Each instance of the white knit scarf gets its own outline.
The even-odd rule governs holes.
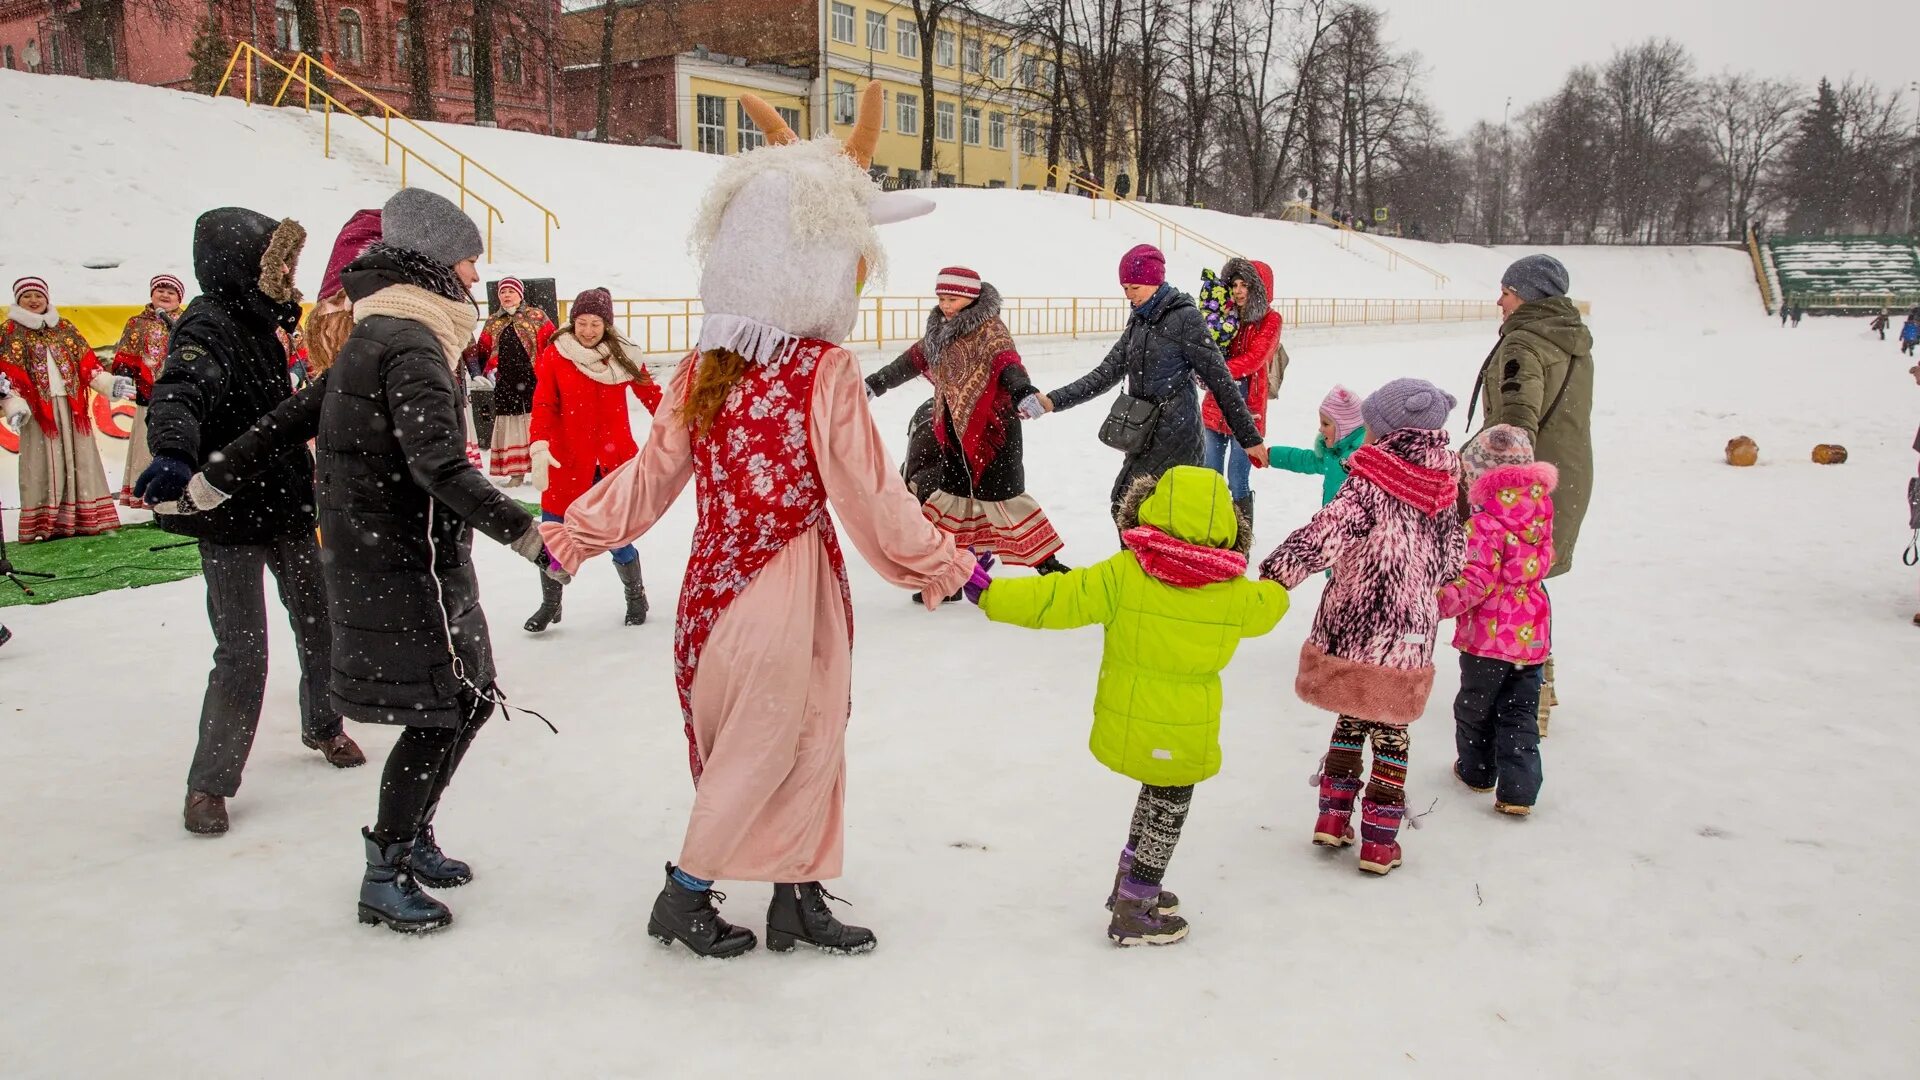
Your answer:
[[[353,316],[356,324],[371,316],[390,316],[420,323],[434,335],[450,368],[457,365],[463,352],[472,341],[478,312],[473,302],[449,299],[414,285],[396,283],[354,303]]]
[[[623,370],[615,366],[610,359],[610,351],[604,337],[599,344],[591,348],[586,346],[570,333],[555,335],[553,345],[561,355],[573,363],[580,372],[591,380],[606,385],[618,385],[631,381],[631,377]]]

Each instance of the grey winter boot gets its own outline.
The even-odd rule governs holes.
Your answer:
[[[626,564],[615,563],[615,568],[624,587],[626,604],[625,626],[637,626],[645,624],[649,608],[648,601],[642,578],[641,563],[637,560]]]
[[[382,845],[369,830],[363,828],[367,864],[360,891],[358,917],[362,924],[385,925],[396,932],[411,933],[429,932],[450,925],[453,916],[447,907],[421,889],[408,866],[414,840]]]
[[[544,572],[540,574],[542,597],[542,604],[523,626],[528,633],[541,633],[551,625],[557,625],[562,619],[562,602],[564,586],[559,582],[548,577]]]

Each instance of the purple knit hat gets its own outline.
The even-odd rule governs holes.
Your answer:
[[[1335,385],[1320,403],[1319,409],[1334,425],[1336,443],[1344,439],[1364,424],[1361,399],[1343,385]]]
[[[1363,419],[1371,434],[1376,438],[1402,429],[1441,430],[1445,428],[1448,416],[1457,403],[1453,396],[1424,380],[1404,378],[1389,382],[1367,397],[1362,405]]]
[[[1158,286],[1164,284],[1166,276],[1165,255],[1157,248],[1148,244],[1140,244],[1129,250],[1122,258],[1119,265],[1119,280],[1122,285],[1139,285]]]
[[[613,311],[611,294],[606,288],[592,288],[579,293],[569,311],[569,319],[576,318],[581,315],[596,315],[611,326],[613,319]]]
[[[328,261],[318,297],[322,299],[332,296],[342,288],[341,273],[370,246],[382,239],[382,226],[381,211],[374,209],[364,209],[355,212],[338,235]]]

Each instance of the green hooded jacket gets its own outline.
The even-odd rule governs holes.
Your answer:
[[[1269,448],[1269,463],[1272,467],[1298,473],[1323,476],[1322,505],[1330,504],[1348,477],[1346,462],[1365,441],[1366,428],[1360,427],[1351,432],[1330,449],[1323,436],[1316,435],[1312,448],[1273,446]]]
[[[1485,426],[1507,424],[1524,429],[1532,437],[1536,460],[1552,463],[1559,472],[1559,485],[1554,493],[1555,515],[1554,534],[1555,562],[1549,577],[1565,574],[1572,566],[1579,531],[1591,498],[1594,471],[1591,435],[1594,377],[1591,334],[1574,303],[1563,296],[1523,304],[1501,325],[1500,339],[1483,366],[1471,397],[1484,407]]]
[[[1124,551],[1103,562],[1061,574],[996,580],[981,596],[980,607],[991,620],[1040,629],[1069,629],[1100,623],[1106,630],[1089,746],[1096,759],[1115,771],[1146,784],[1183,787],[1216,775],[1222,763],[1218,734],[1223,696],[1219,676],[1243,638],[1264,635],[1274,628],[1289,606],[1287,592],[1277,584],[1240,577],[1193,587],[1174,586],[1147,574],[1132,551]],[[1131,487],[1118,517],[1124,528],[1145,524],[1191,544],[1241,551],[1251,537],[1219,472],[1183,465],[1155,480],[1143,477]]]

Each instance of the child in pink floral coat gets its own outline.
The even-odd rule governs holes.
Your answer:
[[[1523,429],[1501,424],[1483,431],[1461,454],[1473,513],[1467,525],[1467,561],[1459,576],[1440,590],[1440,614],[1458,620],[1453,644],[1460,654],[1461,686],[1455,702],[1457,778],[1476,791],[1496,790],[1496,810],[1521,817],[1531,812],[1543,780],[1539,751],[1538,703],[1544,663],[1551,652],[1551,602],[1543,582],[1554,561],[1552,493],[1558,480],[1554,465],[1534,461],[1530,439]]]

